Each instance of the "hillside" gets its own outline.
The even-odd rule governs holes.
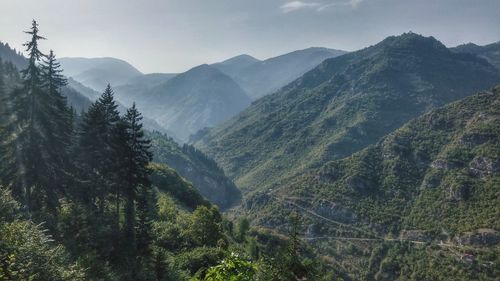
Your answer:
[[[67,86],[63,87],[61,92],[67,99],[68,105],[72,107],[78,114],[87,109],[91,105],[91,101],[86,94],[88,93],[84,91],[86,87],[85,87],[70,79]],[[16,50],[10,48],[9,44],[4,44],[0,42],[0,59],[13,65],[15,67],[8,70],[11,72],[18,72],[23,69],[27,66],[27,61],[25,57],[20,53],[16,52]],[[13,85],[19,83],[20,79],[19,74],[16,78],[8,82]],[[17,76],[12,74],[11,74],[11,76]]]
[[[213,66],[217,68],[234,79],[245,91],[254,100],[278,90],[282,87],[291,82],[318,65],[326,59],[335,57],[347,53],[339,50],[323,48],[307,48],[309,49],[300,50],[278,56],[261,61],[246,55],[236,57],[214,65]]]
[[[484,60],[468,54],[457,54],[450,51],[436,39],[409,33],[398,36],[389,37],[378,44],[359,51],[328,60],[276,93],[256,101],[246,110],[229,121],[194,140],[195,146],[214,158],[239,187],[247,191],[264,188],[289,176],[312,167],[317,167],[331,160],[345,157],[374,143],[406,122],[431,109],[462,98],[482,89],[488,88],[500,81],[500,73]]]
[[[241,111],[250,104],[250,100],[243,90],[229,77],[216,69],[207,65],[201,65],[176,76],[144,93],[142,97],[137,99],[138,106],[144,111],[147,116],[155,120],[162,126],[168,130],[172,131],[175,135],[183,141],[187,141],[190,135],[205,127],[211,127],[219,124],[227,120]]]
[[[283,229],[287,222],[284,218],[290,211],[298,211],[304,218],[304,237],[323,254],[330,256],[350,274],[364,280],[494,280],[499,273],[500,227],[500,206],[498,202],[500,191],[500,85],[495,90],[474,95],[444,107],[432,111],[403,126],[374,145],[344,159],[330,162],[318,169],[287,180],[289,184],[280,186],[272,191],[256,193],[243,203],[245,211],[253,216],[255,224]],[[334,237],[347,237],[359,239],[350,243]],[[443,272],[443,266],[450,269]]]
[[[64,75],[70,77],[88,87],[100,92],[109,83],[116,86],[126,83],[131,78],[142,75],[142,73],[134,67],[125,61],[114,58],[61,58],[60,61],[61,65],[64,70]]]
[[[473,43],[463,44],[451,49],[452,51],[460,53],[469,53],[474,54],[478,56],[487,60],[498,69],[500,69],[500,42],[496,42],[488,45],[480,46]]]
[[[143,95],[155,87],[161,84],[166,82],[177,74],[153,73],[155,74],[147,74],[140,76],[135,77],[127,81],[125,84],[115,87],[115,95],[118,100],[122,103],[128,106],[131,106],[133,102],[139,102],[146,97]]]
[[[244,54],[242,55],[236,56],[218,63],[213,64],[212,66],[218,69],[224,73],[232,77],[234,77],[237,75],[246,68],[249,67],[254,64],[261,62],[261,61],[249,55]]]
[[[27,66],[25,58],[23,56],[20,52],[16,50],[11,48],[8,43],[4,43],[0,41],[0,58],[5,61],[8,61],[15,65],[18,69],[22,69]]]
[[[188,145],[181,146],[172,139],[158,132],[153,132],[148,134],[152,141],[152,150],[154,154],[154,161],[160,163],[164,163],[175,169],[178,173],[191,182],[194,186],[203,196],[223,209],[230,207],[239,201],[240,197],[240,192],[231,180],[227,178],[222,170],[217,165],[214,161],[192,147]]]

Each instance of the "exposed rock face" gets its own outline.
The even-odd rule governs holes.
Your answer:
[[[472,175],[483,178],[482,177],[494,175],[498,174],[500,171],[500,161],[497,159],[496,161],[486,157],[475,157],[471,162],[469,165],[469,169]]]
[[[432,168],[444,170],[449,170],[458,168],[461,166],[457,163],[451,162],[446,159],[438,159],[434,161],[430,165]]]
[[[488,246],[497,245],[500,241],[500,237],[498,232],[492,229],[480,229],[474,232],[467,232],[455,237],[452,241],[460,245],[469,245]]]
[[[314,211],[320,215],[331,219],[337,221],[345,223],[350,223],[356,220],[356,215],[349,210],[337,203],[331,202],[324,200],[320,200],[319,202],[314,204]]]

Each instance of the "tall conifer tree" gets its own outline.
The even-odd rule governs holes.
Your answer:
[[[73,127],[73,117],[71,109],[67,105],[66,97],[62,95],[61,90],[67,83],[66,79],[61,73],[60,64],[57,62],[53,51],[51,50],[49,54],[43,62],[42,67],[42,80],[43,90],[48,93],[46,105],[49,116],[49,133],[47,136],[47,147],[50,152],[51,161],[58,176],[54,182],[60,189],[69,172],[67,168],[69,164],[69,149],[71,142]]]
[[[29,212],[45,208],[50,212],[54,213],[58,205],[57,191],[54,187],[54,179],[58,176],[57,171],[51,158],[51,154],[46,145],[49,141],[48,136],[52,134],[50,125],[51,121],[50,96],[48,92],[44,90],[42,79],[42,72],[39,66],[39,62],[44,55],[38,48],[39,40],[46,39],[39,35],[38,24],[33,19],[31,30],[26,32],[32,38],[24,44],[28,57],[28,67],[22,71],[23,84],[21,88],[14,90],[10,98],[12,102],[11,111],[14,117],[9,125],[13,137],[6,143],[16,164],[16,171],[13,175],[11,183],[15,194],[23,198],[23,202]]]

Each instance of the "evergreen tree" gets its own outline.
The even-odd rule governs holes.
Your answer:
[[[300,222],[301,220],[297,213],[293,213],[290,217],[290,222],[289,237],[287,249],[285,254],[284,261],[285,272],[291,274],[291,280],[301,280],[302,278],[307,276],[307,269],[302,263],[300,257],[300,253],[301,241],[299,237]]]
[[[0,135],[1,137],[1,132],[5,118],[7,118],[7,107],[8,101],[5,86],[5,80],[4,76],[5,76],[4,64],[1,58],[0,59]]]
[[[49,150],[58,175],[54,183],[60,188],[64,184],[64,180],[69,173],[68,169],[69,161],[69,148],[71,144],[71,140],[73,131],[73,115],[71,109],[68,108],[66,99],[61,93],[61,88],[68,83],[61,73],[60,65],[56,60],[52,49],[42,66],[42,76],[43,90],[47,92],[49,100],[48,107],[50,118],[49,124],[50,128],[46,145]]]
[[[141,122],[142,117],[134,104],[127,112],[123,120],[125,125],[123,127],[126,131],[126,135],[123,143],[125,146],[124,153],[122,171],[126,180],[123,186],[126,199],[125,216],[125,236],[129,243],[133,243],[135,238],[134,232],[135,224],[135,203],[137,196],[137,191],[140,186],[147,187],[151,186],[149,177],[150,171],[148,167],[149,163],[152,159],[152,154],[150,151],[150,140],[146,139],[142,128],[143,126]],[[141,206],[143,212],[147,211],[147,205]],[[147,204],[147,200],[144,199],[142,204]],[[144,196],[147,196],[144,191]],[[138,232],[142,233],[142,230]]]
[[[54,213],[58,205],[57,190],[54,186],[54,182],[58,175],[57,164],[53,160],[52,154],[47,145],[50,141],[50,136],[55,133],[51,125],[52,116],[51,103],[51,98],[48,92],[44,90],[42,72],[38,64],[40,60],[44,55],[38,48],[38,40],[46,39],[39,35],[38,24],[33,20],[31,30],[26,32],[32,38],[25,44],[28,55],[28,67],[22,71],[22,87],[14,90],[10,96],[11,104],[9,110],[13,117],[8,124],[10,139],[3,143],[7,148],[11,163],[15,163],[16,170],[7,178],[13,188],[14,194],[21,198],[28,212],[41,210],[43,208],[47,209],[50,213]]]
[[[119,156],[115,151],[116,132],[118,123],[120,119],[116,103],[113,96],[113,92],[109,83],[105,90],[99,99],[91,105],[87,112],[83,116],[79,134],[78,158],[80,167],[84,174],[82,176],[85,180],[79,195],[91,208],[96,207],[101,215],[104,211],[105,203],[107,195],[112,193],[116,186],[115,182],[117,177],[114,171]]]

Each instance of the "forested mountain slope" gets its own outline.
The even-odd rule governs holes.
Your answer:
[[[8,43],[4,43],[0,41],[0,58],[5,61],[9,61],[10,62],[19,69],[23,69],[27,64],[26,60],[20,52],[16,50],[11,48]]]
[[[221,168],[211,159],[193,147],[185,144],[182,147],[172,139],[165,135],[157,132],[148,133],[148,136],[152,141],[152,149],[155,161],[159,163],[164,163],[175,169],[178,173],[191,182],[194,186],[203,196],[223,209],[230,207],[239,201],[241,195],[238,189],[231,180],[227,178]]]
[[[247,109],[224,124],[198,136],[194,141],[195,146],[214,158],[239,187],[249,191],[266,187],[296,173],[312,167],[318,167],[331,160],[345,157],[370,145],[408,121],[431,109],[462,98],[482,89],[489,88],[500,81],[499,71],[484,60],[469,54],[458,54],[452,52],[434,38],[410,33],[389,37],[378,44],[365,49],[328,60],[276,93],[256,101]]]
[[[481,46],[471,43],[460,45],[451,49],[452,51],[460,53],[469,53],[474,54],[489,61],[493,65],[498,69],[500,69],[500,42],[496,42],[488,45]]]
[[[499,274],[500,255],[500,207],[498,200],[500,193],[500,85],[492,91],[480,93],[430,112],[410,122],[373,145],[344,159],[330,162],[320,168],[288,180],[286,185],[278,186],[274,190],[255,193],[244,202],[243,209],[254,218],[254,224],[281,229],[288,223],[282,218],[294,210],[304,217],[305,224],[302,232],[306,239],[324,254],[332,257],[356,280],[495,280]]]

